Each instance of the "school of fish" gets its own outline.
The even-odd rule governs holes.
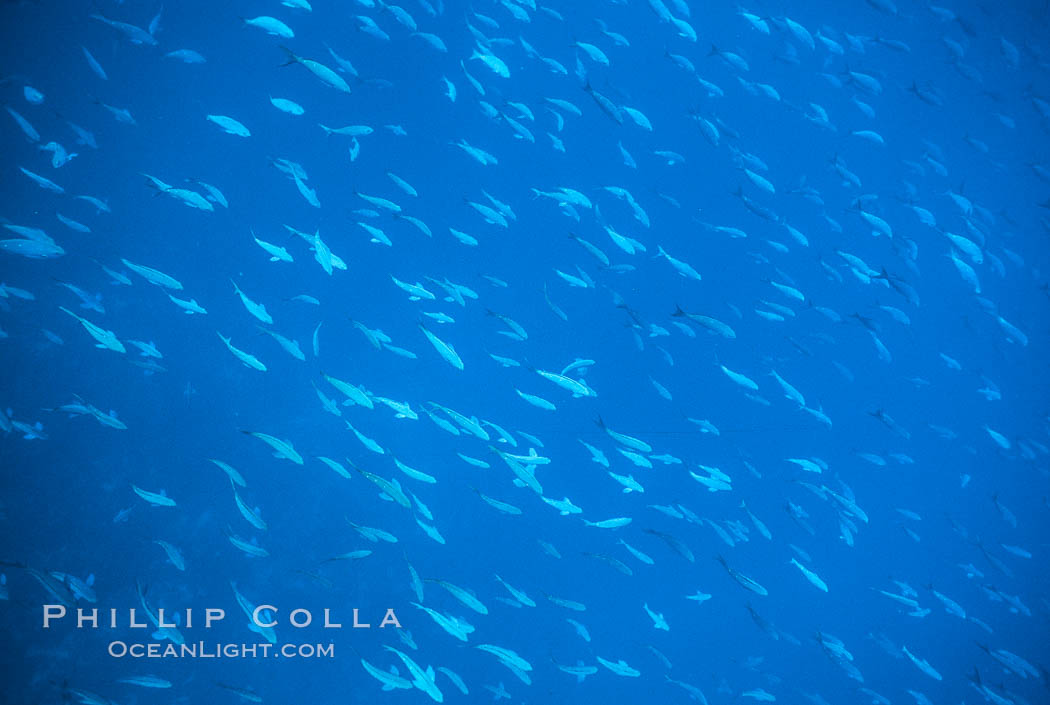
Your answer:
[[[5,4],[0,13],[40,42],[2,53],[4,207],[0,210],[0,345],[5,371],[0,410],[4,475],[1,607],[6,632],[38,621],[39,605],[142,607],[163,643],[199,639],[192,629],[160,623],[155,609],[224,601],[242,609],[227,637],[275,643],[305,638],[290,627],[253,624],[252,610],[286,591],[317,605],[396,608],[402,628],[328,634],[338,649],[339,679],[323,685],[332,702],[540,702],[1035,703],[1049,699],[1047,538],[1050,178],[1050,27],[1046,9],[874,0],[831,6],[653,0],[573,3],[536,0],[287,0],[183,5],[102,0],[88,5]],[[281,701],[274,669],[194,679],[195,663],[105,663],[124,675],[36,666],[4,679],[18,700],[112,704],[168,690],[189,702]],[[105,658],[98,633],[73,633],[85,660]]]

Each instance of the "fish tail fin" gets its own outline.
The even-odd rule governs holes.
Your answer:
[[[278,66],[282,66],[281,67],[300,62],[300,57],[299,57],[287,47],[283,45],[279,45],[281,49],[286,52],[288,57],[286,61]]]

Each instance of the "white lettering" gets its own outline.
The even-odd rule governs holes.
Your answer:
[[[274,612],[274,616],[276,617],[277,609],[275,606],[269,605],[258,605],[253,611],[252,616],[252,620],[258,627],[265,628],[275,627],[277,623],[276,619],[273,621],[265,624],[259,621],[261,612],[268,610]]]
[[[342,627],[341,623],[334,623],[330,621],[330,609],[326,608],[324,610],[324,628],[340,628]]]
[[[360,623],[358,620],[358,615],[359,611],[358,608],[353,608],[353,628],[369,628],[372,626],[368,623]]]
[[[388,608],[380,625],[381,628],[392,625],[398,628],[402,628],[393,609],[392,608]]]
[[[90,610],[90,616],[87,615],[83,609],[79,608],[77,610],[77,629],[82,628],[85,622],[90,622],[91,628],[97,628],[98,624],[98,611],[95,607]]]
[[[225,612],[223,609],[215,608],[208,608],[205,612],[205,628],[211,628],[212,623],[216,621],[222,621],[225,616]],[[187,621],[187,627],[190,625]]]
[[[50,621],[52,618],[61,619],[66,615],[66,608],[62,605],[44,605],[43,628],[50,628]]]

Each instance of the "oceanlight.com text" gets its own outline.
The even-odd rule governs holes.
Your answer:
[[[301,644],[289,643],[277,645],[266,642],[260,643],[229,643],[200,641],[191,643],[177,644],[169,642],[126,642],[117,640],[109,643],[107,651],[111,657],[125,659],[158,658],[211,659],[237,659],[250,658],[273,659],[333,659],[335,655],[334,644]]]

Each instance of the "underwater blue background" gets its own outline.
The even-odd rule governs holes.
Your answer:
[[[688,702],[694,697],[667,677],[701,689],[710,703],[758,701],[837,703],[909,702],[1047,702],[1048,257],[1050,88],[1045,4],[798,3],[756,3],[745,8],[769,28],[764,34],[732,4],[687,2],[694,42],[645,2],[586,2],[517,7],[527,23],[496,2],[431,4],[403,0],[403,10],[448,47],[442,53],[372,2],[314,2],[310,13],[276,3],[127,3],[5,3],[0,9],[3,102],[41,133],[33,142],[9,115],[0,116],[4,224],[44,229],[65,252],[50,259],[0,252],[0,281],[34,295],[0,297],[0,405],[7,420],[42,425],[43,439],[13,427],[0,438],[3,574],[0,659],[6,702],[61,702],[84,690],[115,702],[238,702],[215,681],[254,691],[266,702],[430,702],[418,688],[384,691],[359,661],[406,670],[385,644],[463,677],[468,695],[437,673],[445,701],[487,702],[502,681],[515,703]],[[54,601],[27,569],[93,578],[99,609],[139,607],[138,580],[155,608],[226,608],[222,626],[185,630],[187,641],[257,642],[230,589],[281,608],[278,642],[335,642],[334,660],[118,660],[105,655],[110,640],[146,640],[150,630],[40,628],[41,605]],[[292,630],[283,620],[293,607],[379,617],[391,606],[419,648],[406,647],[393,630]],[[408,566],[472,591],[490,611],[479,616],[434,582],[425,584],[425,604],[477,627],[464,644],[414,607]],[[399,419],[386,407],[341,406],[342,419],[323,411],[313,385],[342,402],[322,372],[412,406],[419,420]],[[500,425],[519,445],[446,433],[422,413],[428,401]],[[548,499],[570,498],[583,514],[563,516],[515,478],[493,447],[551,459],[535,471]],[[155,342],[163,370],[142,370],[138,350],[104,351],[60,305],[127,340]],[[400,482],[434,514],[385,500],[363,474],[339,477],[317,455]],[[162,290],[121,265],[121,258],[171,274],[208,313],[187,316]],[[288,59],[281,46],[336,69],[329,47],[357,68],[344,95]],[[195,179],[219,188],[229,203],[204,212],[157,192],[141,174],[207,195]],[[300,343],[307,360],[295,360],[264,334],[232,290],[231,279],[273,316],[273,330]],[[594,360],[584,379],[597,396],[577,398],[527,368],[558,372],[575,359]],[[636,467],[596,419],[682,462]],[[653,129],[611,119],[583,87],[578,61],[593,91],[645,113]],[[329,276],[287,226],[321,237],[349,266]],[[227,461],[247,480],[239,494],[269,525],[257,531],[237,511],[228,478],[208,458]],[[528,686],[476,644],[509,647],[533,665]],[[122,431],[56,409],[78,396],[127,425]],[[301,163],[322,205],[314,209],[271,159]],[[91,14],[146,28],[159,13],[154,47],[135,43]],[[429,226],[433,237],[371,205],[355,193],[388,198]],[[514,209],[507,229],[485,221],[466,201],[490,205],[482,191]],[[649,505],[682,506],[738,536],[731,547],[707,524],[669,517]],[[688,474],[704,464],[732,476],[732,490],[710,492]],[[289,439],[306,462],[297,466],[240,430]],[[601,448],[617,475],[632,475],[646,491],[626,493],[579,441]],[[375,348],[351,321],[382,331],[416,360]],[[914,289],[917,301],[849,264],[842,251]],[[296,35],[283,40],[242,22],[260,14],[281,19]],[[772,369],[830,418],[831,428],[787,398]],[[732,326],[733,340],[672,314],[676,306]],[[451,367],[419,331],[419,322],[457,350],[465,369]],[[265,373],[244,366],[224,348],[217,331],[267,364]],[[350,140],[317,125],[370,125],[353,160]],[[977,645],[1016,654],[1035,670],[1025,678]],[[647,228],[605,186],[626,188],[652,221]],[[563,188],[585,193],[596,209],[534,195]],[[226,527],[270,552],[252,559],[225,540]],[[394,533],[398,543],[368,543],[346,521]],[[53,140],[79,156],[57,169],[40,146]],[[747,592],[715,559],[719,555],[770,593]],[[227,134],[205,116],[228,115],[250,129],[250,138]],[[971,240],[984,257],[979,265],[955,248],[943,230]],[[897,580],[915,589],[922,616],[881,593],[903,594]],[[295,263],[271,262],[250,234],[289,251]],[[425,286],[437,300],[413,302],[390,278]],[[877,235],[855,207],[859,197],[894,233]],[[484,46],[510,69],[506,79],[470,55]],[[100,296],[105,314],[86,309],[63,281]],[[476,291],[461,307],[427,277]],[[605,224],[646,246],[632,256],[610,240]],[[130,485],[174,497],[177,507],[151,507]],[[149,690],[117,680],[151,673],[172,687]],[[820,636],[838,638],[852,656],[853,677]],[[485,167],[454,144],[463,139],[500,160]],[[538,604],[512,607],[496,573]],[[616,268],[605,267],[569,236],[571,232],[601,248]],[[397,471],[393,457],[438,479],[422,484]],[[487,309],[514,319],[529,335],[516,341]],[[616,676],[596,659],[625,660],[640,676]],[[855,497],[867,523],[818,488]],[[582,683],[552,663],[598,666]],[[177,571],[155,539],[178,546],[187,566]],[[712,44],[747,60],[746,72],[709,53]],[[691,562],[646,528],[676,537],[694,553]],[[775,212],[778,223],[754,215],[736,190]],[[785,459],[818,458],[829,466],[818,476]],[[509,516],[486,504],[472,488],[522,510]],[[384,447],[380,456],[359,443],[343,419]],[[952,254],[972,264],[980,292],[953,265]],[[827,594],[805,580],[793,557],[827,582]],[[275,110],[270,96],[300,103],[301,117]],[[39,187],[19,166],[63,186],[63,195]],[[906,439],[871,415],[881,408],[910,434]],[[383,229],[393,246],[372,242],[358,221]],[[98,149],[79,143],[68,121],[93,132]],[[514,389],[550,400],[555,412],[528,405]],[[704,137],[694,113],[719,127],[717,145]],[[703,275],[682,277],[657,246]],[[554,270],[593,278],[594,287],[573,287]],[[586,604],[584,613],[551,604],[544,593]],[[584,525],[616,516],[633,520],[618,530]],[[363,32],[357,16],[373,18],[390,39]],[[207,59],[191,65],[165,54],[185,48]],[[101,103],[129,110],[137,124],[119,123]],[[664,615],[671,630],[655,630],[642,605]],[[938,681],[911,663],[901,646],[936,669]],[[115,285],[99,264],[129,275],[133,286]],[[766,541],[741,507],[741,500],[771,531]],[[610,65],[592,60],[576,41],[601,48]],[[536,141],[517,138],[505,115],[527,127]],[[967,618],[950,614],[934,590],[962,606]],[[754,381],[757,392],[733,382],[722,366]],[[361,560],[325,560],[356,549],[374,552]],[[555,74],[519,41],[568,70]],[[90,70],[82,46],[105,68],[106,81]],[[834,128],[815,124],[812,103],[822,106]],[[648,566],[623,549],[621,539],[653,558]],[[56,213],[91,227],[87,234],[63,226]],[[387,171],[415,186],[417,198],[399,190]],[[913,83],[937,96],[933,106],[908,90]],[[446,544],[430,539],[415,520],[437,527]],[[79,194],[104,199],[112,212],[99,212]],[[929,210],[938,227],[923,224],[911,205]],[[881,92],[866,91],[857,74],[879,80]],[[472,234],[478,246],[461,244],[448,228]],[[690,59],[696,74],[674,64],[667,52]],[[748,236],[736,239],[709,226],[736,227]],[[39,105],[25,99],[25,85],[44,94]],[[588,553],[629,565],[630,576]],[[630,41],[619,47],[596,20]],[[776,185],[769,194],[743,168]],[[784,15],[815,39],[812,50]],[[571,101],[580,116],[544,100]],[[587,625],[586,642],[565,618]],[[804,247],[780,223],[805,234]],[[504,368],[491,353],[522,363]],[[441,310],[454,324],[424,317]],[[803,293],[801,302],[769,282]],[[670,166],[661,149],[685,158]],[[873,336],[892,354],[881,360]]]

